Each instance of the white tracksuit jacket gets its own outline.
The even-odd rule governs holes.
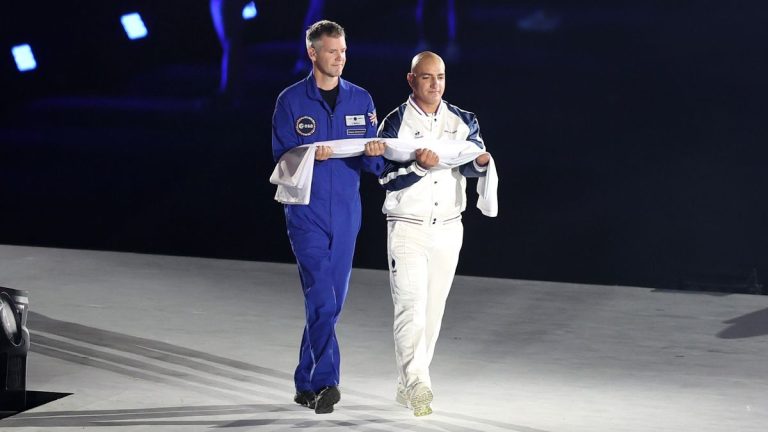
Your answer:
[[[479,167],[474,162],[449,170],[423,170],[415,161],[404,163],[388,161],[379,181],[387,191],[383,208],[388,220],[415,220],[437,222],[459,217],[466,207],[466,177],[480,177],[485,175],[485,167]],[[411,97],[407,101],[388,115],[381,124],[378,133],[379,137],[410,139],[444,139],[473,141],[481,150],[485,147],[480,132],[478,123],[474,114],[460,109],[443,101],[435,114],[427,114],[419,108]]]

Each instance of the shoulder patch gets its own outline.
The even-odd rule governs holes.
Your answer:
[[[312,117],[308,116],[301,116],[296,122],[295,128],[298,133],[303,136],[310,136],[315,132],[316,128],[316,121]]]

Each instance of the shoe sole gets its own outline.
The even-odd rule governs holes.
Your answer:
[[[297,395],[294,398],[294,402],[301,406],[312,409],[316,408],[315,407],[314,394],[311,400],[306,397]]]
[[[421,416],[425,416],[430,414],[433,412],[430,405],[433,399],[433,393],[428,389],[426,389],[421,392],[417,394],[411,396],[410,400],[410,404],[413,410],[414,416],[420,417]]]
[[[314,408],[316,414],[326,414],[334,412],[334,405],[340,401],[340,392],[335,389],[321,393],[316,399]]]
[[[312,409],[316,408],[315,407],[314,402],[304,401],[294,401],[300,406]]]

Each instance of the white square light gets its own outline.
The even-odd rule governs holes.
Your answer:
[[[24,72],[36,69],[37,65],[35,58],[30,45],[26,44],[23,44],[12,47],[11,51],[17,66],[17,68],[20,72]]]
[[[121,16],[121,22],[128,37],[132,40],[143,38],[147,36],[148,32],[146,27],[143,21],[138,13],[132,13]]]

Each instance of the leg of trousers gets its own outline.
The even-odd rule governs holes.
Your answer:
[[[463,239],[463,226],[460,220],[444,225],[418,225],[395,221],[388,222],[388,252],[391,288],[394,307],[394,339],[399,378],[399,384],[407,389],[419,382],[431,386],[429,368],[439,334],[446,301],[454,276]]]
[[[331,235],[323,230],[308,224],[299,228],[289,222],[289,236],[297,260],[305,301],[306,323],[302,337],[298,364],[294,376],[296,389],[300,391],[309,390],[317,392],[324,387],[338,385],[340,376],[340,354],[335,332],[335,326],[340,316],[347,293],[358,226],[350,223],[348,228],[343,226],[337,228]]]

